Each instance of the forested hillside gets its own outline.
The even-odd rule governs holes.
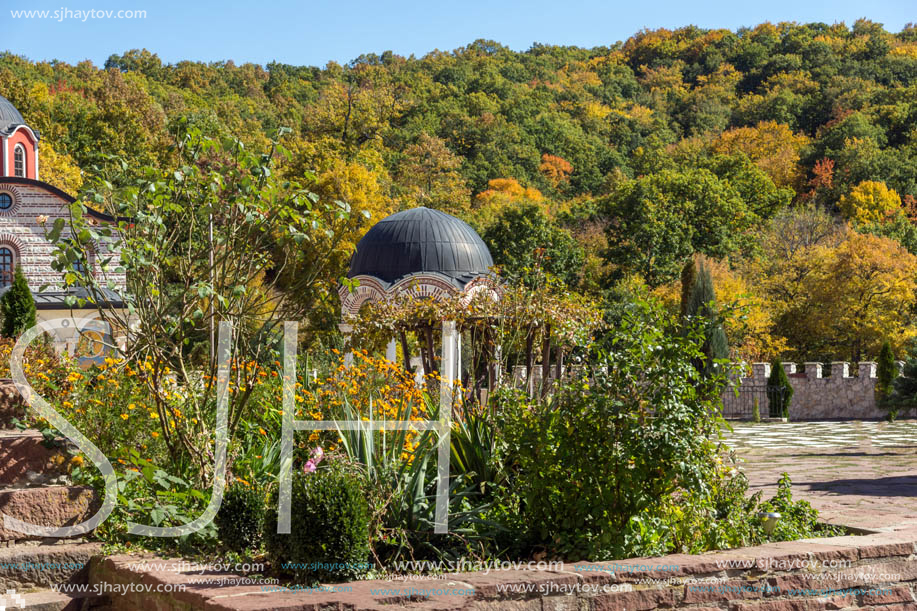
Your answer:
[[[536,262],[573,288],[604,300],[610,313],[634,291],[649,290],[677,307],[679,270],[695,252],[709,258],[721,305],[736,304],[726,325],[733,356],[757,360],[776,356],[801,360],[872,359],[886,338],[899,354],[917,331],[913,321],[917,269],[917,26],[894,34],[865,19],[854,24],[764,24],[735,32],[693,28],[640,32],[625,42],[593,49],[536,45],[520,54],[488,40],[418,58],[365,54],[347,66],[303,67],[284,65],[162,63],[152,49],[111,56],[104,66],[29,61],[10,52],[0,55],[0,90],[41,133],[41,178],[70,191],[78,191],[86,173],[112,165],[111,154],[127,160],[127,168],[173,164],[170,134],[179,123],[193,124],[210,133],[236,136],[252,146],[263,147],[280,127],[288,127],[283,174],[305,180],[318,195],[346,201],[359,213],[345,230],[354,243],[371,223],[398,209],[422,205],[461,215],[479,230],[508,274],[526,274]],[[328,278],[341,276],[347,263],[342,259]]]

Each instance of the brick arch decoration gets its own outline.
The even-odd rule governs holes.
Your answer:
[[[10,195],[13,201],[12,206],[5,210],[0,210],[0,217],[5,216],[10,216],[16,214],[21,203],[22,199],[22,194],[20,190],[13,185],[4,183],[5,184],[0,184],[0,193]]]
[[[12,248],[14,251],[14,255],[18,258],[22,257],[25,246],[19,238],[15,234],[0,233],[0,246],[6,246]]]
[[[457,288],[449,279],[438,274],[421,273],[407,276],[388,286],[375,277],[363,275],[354,277],[359,283],[358,287],[352,292],[345,287],[338,289],[341,300],[341,315],[343,319],[350,315],[356,315],[365,303],[383,300],[398,295],[408,295],[419,298],[461,295],[462,303],[467,305],[478,294],[488,294],[496,301],[503,295],[499,284],[491,276],[480,276],[469,282],[461,292]]]
[[[372,301],[380,301],[386,298],[387,292],[384,285],[376,278],[369,276],[357,276],[353,279],[358,281],[359,285],[351,292],[345,287],[340,287],[339,292],[341,303],[342,317],[349,315],[356,315],[363,304]]]

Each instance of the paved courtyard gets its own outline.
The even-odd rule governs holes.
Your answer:
[[[917,525],[917,421],[904,420],[896,422],[860,422],[732,423],[733,433],[727,433],[727,442],[735,449],[750,483],[751,492],[762,490],[766,498],[772,496],[781,473],[788,472],[793,482],[794,498],[806,499],[819,510],[824,521],[869,530],[897,530]]]

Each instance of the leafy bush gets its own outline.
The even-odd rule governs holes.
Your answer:
[[[277,515],[278,495],[276,488],[272,495],[271,510],[266,516],[264,533],[268,554],[275,570],[292,572],[296,578],[308,583],[351,580],[360,576],[370,556],[369,509],[359,480],[339,467],[332,466],[312,473],[295,472],[292,489],[291,534],[277,534]]]
[[[818,512],[805,500],[794,501],[792,497],[791,481],[789,475],[784,472],[778,483],[776,495],[768,501],[760,505],[759,512],[776,512],[782,514],[770,539],[780,541],[794,540],[819,536],[830,536],[843,534],[843,529],[836,527],[818,524]]]
[[[239,553],[257,548],[261,543],[265,510],[265,496],[255,488],[240,483],[236,483],[225,491],[221,508],[215,518],[219,538],[226,547]]]
[[[692,363],[702,355],[703,325],[688,328],[656,305],[640,302],[625,314],[610,343],[610,352],[596,358],[591,377],[570,381],[545,402],[532,402],[519,395],[503,395],[501,408],[507,421],[506,438],[515,472],[511,486],[519,490],[521,514],[516,518],[528,527],[528,545],[574,560],[585,557],[594,560],[625,557],[650,546],[647,535],[634,528],[642,519],[665,520],[666,507],[673,509],[683,505],[678,499],[689,498],[708,512],[706,519],[695,521],[703,540],[710,529],[717,503],[712,490],[727,485],[729,473],[718,467],[721,450],[715,441],[721,424],[718,405],[725,379],[722,373],[705,376]],[[668,549],[681,544],[671,536],[658,547]],[[742,533],[724,538],[735,543],[742,543]],[[740,504],[742,498],[735,493],[728,497]]]
[[[769,405],[769,412],[771,417],[778,417],[789,418],[789,407],[794,391],[790,383],[782,364],[779,360],[774,359],[771,364],[771,373],[768,379],[767,394]]]

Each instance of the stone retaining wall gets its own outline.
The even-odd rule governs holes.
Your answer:
[[[790,420],[824,419],[883,419],[888,413],[876,405],[875,389],[876,383],[876,362],[862,362],[855,366],[845,362],[832,362],[829,371],[825,371],[822,363],[808,362],[798,371],[796,363],[782,363],[794,390],[789,410]],[[761,416],[765,418],[768,414],[767,382],[772,370],[769,363],[753,363],[750,376],[740,378],[737,382],[739,389],[739,396],[725,396],[724,401],[727,407],[726,416],[750,417],[753,402],[757,399]]]
[[[906,530],[868,535],[804,540],[698,555],[676,555],[598,563],[584,562],[563,565],[552,570],[504,570],[448,574],[442,579],[364,581],[344,584],[345,592],[268,592],[260,585],[209,586],[200,583],[200,578],[223,579],[233,576],[181,572],[181,561],[169,561],[133,556],[98,557],[92,561],[91,583],[133,592],[111,596],[112,610],[155,609],[159,611],[251,611],[268,609],[291,611],[336,609],[377,610],[400,608],[423,610],[473,610],[500,609],[524,611],[689,609],[695,611],[771,611],[872,609],[876,611],[901,611],[917,609],[915,590],[917,583],[917,527]],[[142,562],[166,564],[154,570],[137,571],[135,564]]]

